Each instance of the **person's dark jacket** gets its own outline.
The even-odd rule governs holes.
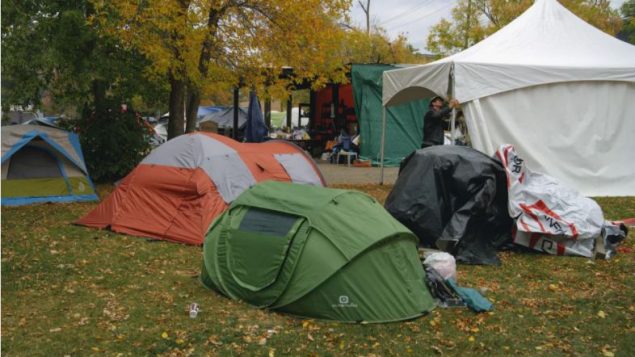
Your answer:
[[[445,107],[437,111],[433,111],[431,107],[424,117],[423,134],[423,143],[422,147],[425,147],[435,145],[443,145],[444,141],[444,119],[448,118],[452,110],[450,107]]]

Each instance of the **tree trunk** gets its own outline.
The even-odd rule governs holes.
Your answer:
[[[184,109],[185,90],[186,86],[183,80],[176,79],[171,76],[170,81],[171,91],[170,89],[169,110],[168,135],[168,140],[181,135],[184,133]]]
[[[198,109],[200,102],[200,92],[197,90],[192,88],[188,88],[188,97],[186,111],[186,132],[192,132],[196,130],[197,123]]]
[[[232,3],[228,2],[226,5],[218,9],[213,6],[210,7],[207,25],[208,32],[203,42],[199,59],[198,69],[202,78],[207,78],[208,72],[208,65],[212,55],[213,39],[217,32],[218,22],[220,18]],[[186,114],[187,118],[187,126],[186,131],[191,132],[196,130],[198,109],[201,99],[200,89],[192,85],[188,85],[187,106],[187,110]]]
[[[106,87],[107,85],[105,81],[96,79],[92,83],[93,101],[94,107],[98,112],[102,110],[106,105]]]

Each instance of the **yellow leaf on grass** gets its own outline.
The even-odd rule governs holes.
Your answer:
[[[167,332],[164,331],[161,335],[162,338],[164,339],[168,339],[168,337],[169,337]]]
[[[475,340],[474,336],[470,336],[468,339],[469,342],[474,342]]]
[[[608,345],[604,345],[601,350],[603,356],[608,357],[614,357],[614,352],[610,350],[610,346]]]
[[[269,349],[268,356],[269,357],[275,357],[275,349]]]
[[[597,316],[603,319],[606,318],[606,313],[604,311],[600,310],[597,314]]]

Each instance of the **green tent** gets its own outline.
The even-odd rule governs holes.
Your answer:
[[[379,164],[381,152],[382,118],[382,75],[384,71],[400,68],[400,66],[380,64],[353,64],[351,72],[355,107],[360,128],[361,143],[360,148],[360,158],[367,160],[372,160],[373,164]],[[397,166],[403,158],[421,147],[423,134],[423,119],[428,107],[428,100],[416,100],[401,105],[386,107],[386,133],[384,166]]]
[[[419,316],[431,310],[436,305],[425,284],[425,275],[417,253],[415,235],[388,214],[380,204],[372,198],[359,192],[269,181],[258,184],[244,192],[212,225],[204,243],[204,262],[201,278],[203,284],[231,298],[243,300],[254,305],[305,317],[329,319],[350,322],[383,322],[403,320]]]

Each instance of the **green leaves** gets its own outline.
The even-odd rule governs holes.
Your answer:
[[[113,182],[127,175],[150,151],[149,138],[150,130],[139,116],[132,111],[122,112],[119,106],[112,105],[96,109],[91,113],[85,113],[83,118],[77,122],[76,130],[79,134],[87,166],[92,179],[97,182]]]

